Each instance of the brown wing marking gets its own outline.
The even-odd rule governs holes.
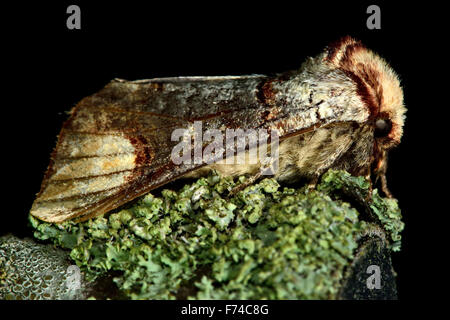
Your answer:
[[[121,205],[121,198],[132,198],[136,192],[143,193],[132,186],[138,184],[144,177],[148,177],[146,189],[152,188],[152,172],[158,172],[170,159],[170,152],[173,146],[169,144],[171,130],[161,130],[165,127],[183,126],[183,119],[172,118],[162,122],[160,116],[151,114],[128,118],[117,116],[121,114],[111,110],[89,110],[81,105],[74,109],[68,121],[64,124],[39,193],[31,209],[31,214],[45,221],[52,222],[60,222],[93,212],[105,213],[97,210],[110,205]],[[122,132],[124,126],[134,129],[130,132]],[[147,118],[142,121],[142,117]]]
[[[280,138],[313,130],[321,124],[302,129],[295,121],[260,116],[267,106],[261,105],[256,96],[256,91],[245,88],[258,88],[257,82],[266,78],[250,77],[239,82],[241,91],[249,96],[235,95],[230,91],[233,86],[226,83],[226,79],[216,79],[212,80],[218,87],[223,85],[224,91],[230,99],[226,100],[215,91],[212,102],[200,100],[209,95],[209,90],[201,88],[201,80],[195,79],[190,91],[182,92],[184,99],[178,99],[173,90],[185,90],[180,87],[166,85],[156,88],[154,82],[130,83],[113,82],[98,93],[84,99],[72,110],[70,118],[64,123],[39,192],[31,209],[31,214],[44,221],[59,223],[71,219],[82,220],[105,213],[126,203],[147,192],[202,166],[198,164],[176,165],[170,159],[172,149],[178,142],[171,142],[171,134],[174,128],[188,128],[194,120],[203,120],[203,129],[250,128],[260,127],[270,129],[283,128]],[[178,102],[188,103],[189,99],[201,103],[195,110],[207,111],[190,111],[178,117],[176,113]],[[160,114],[158,105],[153,101],[161,101],[160,93],[167,96],[167,107],[168,115]],[[202,94],[196,95],[194,90],[199,90]],[[215,105],[216,99],[221,102]]]

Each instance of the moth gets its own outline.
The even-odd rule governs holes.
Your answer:
[[[278,169],[273,176],[280,181],[291,181],[299,178],[308,179],[312,184],[329,168],[346,170],[352,174],[380,178],[382,190],[390,197],[386,182],[387,152],[400,143],[406,111],[403,101],[403,93],[398,76],[382,58],[351,37],[345,37],[326,47],[322,53],[305,61],[300,69],[272,76],[263,75],[209,77],[179,77],[132,81],[115,79],[98,92],[81,100],[71,111],[69,119],[64,123],[41,186],[30,212],[33,216],[48,222],[59,223],[72,219],[82,221],[105,213],[175,179],[188,176],[198,176],[213,168],[225,175],[256,175],[261,170],[260,165],[238,165],[219,162],[207,165],[193,162],[176,164],[171,160],[171,152],[178,142],[171,139],[173,129],[191,127],[195,121],[201,121],[203,130],[214,129],[223,132],[228,128],[257,128],[277,131],[279,135]]]

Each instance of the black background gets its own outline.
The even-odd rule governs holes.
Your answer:
[[[256,73],[276,73],[298,68],[306,57],[318,54],[328,43],[346,35],[356,37],[387,60],[402,79],[408,111],[402,144],[390,154],[388,181],[391,190],[400,203],[406,224],[401,252],[393,254],[394,267],[398,274],[399,299],[433,296],[427,285],[440,283],[439,277],[445,277],[437,250],[443,217],[447,214],[440,204],[445,199],[437,195],[437,185],[430,179],[443,176],[446,169],[445,151],[446,141],[446,116],[445,89],[438,88],[440,81],[436,74],[443,74],[447,64],[446,31],[438,26],[443,8],[431,4],[427,7],[404,3],[395,5],[382,2],[374,2],[381,7],[381,30],[366,29],[367,8],[372,2],[347,3],[307,2],[204,2],[169,3],[126,1],[120,3],[77,1],[73,0],[50,3],[18,3],[2,8],[2,62],[4,83],[2,93],[2,174],[3,180],[1,234],[11,232],[20,236],[31,236],[27,224],[27,215],[41,182],[62,123],[67,117],[66,112],[85,96],[95,93],[115,77],[131,80],[158,77],[198,75],[236,75]],[[81,30],[67,30],[66,25],[66,9],[72,3],[81,7]]]

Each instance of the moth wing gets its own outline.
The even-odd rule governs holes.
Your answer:
[[[223,104],[212,111],[206,107],[217,97],[205,97],[205,91],[201,88],[222,87],[232,88],[231,82],[237,81],[245,84],[247,80],[254,81],[262,76],[250,76],[246,77],[222,77],[157,79],[133,82],[114,80],[98,93],[84,99],[72,109],[70,118],[64,123],[39,192],[30,211],[32,215],[44,221],[57,223],[72,219],[82,220],[105,213],[149,191],[201,166],[197,164],[185,164],[175,165],[171,160],[171,150],[180,141],[171,141],[172,131],[177,128],[188,128],[196,118],[208,118],[206,129],[218,124],[226,113],[231,120],[235,112],[231,109],[222,109]]]
[[[191,128],[196,121],[202,121],[202,131],[215,128],[225,134],[225,129],[242,128],[282,129],[281,138],[310,131],[317,127],[318,123],[307,123],[299,125],[289,120],[289,111],[281,110],[267,101],[265,85],[271,81],[268,77],[260,75],[247,76],[166,78],[134,81],[114,80],[97,93],[82,100],[72,109],[70,118],[64,123],[39,192],[30,211],[32,215],[44,221],[59,223],[71,219],[84,220],[110,211],[166,183],[202,166],[196,163],[175,165],[171,158],[171,152],[180,141],[171,141],[171,133],[178,128]]]
[[[170,153],[176,142],[172,142],[168,128],[175,126],[183,127],[182,121],[174,119],[162,119],[154,115],[139,116],[135,114],[125,116],[119,111],[95,109],[81,105],[75,108],[71,117],[63,126],[48,169],[43,181],[41,190],[32,206],[31,214],[45,221],[52,222],[60,222],[75,218],[86,218],[92,215],[104,213],[179,175],[193,168],[184,165],[176,166],[170,161]],[[151,127],[142,130],[144,123]]]

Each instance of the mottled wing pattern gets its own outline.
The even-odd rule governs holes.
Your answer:
[[[58,142],[40,192],[32,207],[32,214],[46,221],[58,222],[77,217],[88,216],[95,213],[103,213],[129,200],[142,193],[145,188],[151,184],[147,177],[153,176],[152,184],[156,185],[160,179],[165,180],[164,175],[170,162],[170,132],[167,128],[186,125],[180,120],[170,118],[166,119],[153,115],[145,117],[147,127],[143,129],[138,119],[143,119],[137,114],[128,112],[124,113],[119,109],[115,110],[99,109],[94,110],[82,104],[75,108],[72,115],[61,131]],[[128,125],[136,130],[123,130],[122,125]]]
[[[323,97],[335,94],[314,86],[308,81],[293,82],[284,88],[282,79],[258,75],[247,76],[167,78],[135,81],[114,80],[99,92],[82,100],[71,112],[71,116],[63,126],[40,191],[31,209],[31,214],[47,222],[60,222],[71,219],[82,220],[105,213],[153,189],[200,167],[199,163],[175,165],[170,158],[172,149],[180,141],[171,141],[171,135],[174,129],[192,127],[194,121],[202,121],[203,130],[217,129],[223,132],[228,128],[254,129],[261,128],[278,131],[280,139],[306,132],[327,124],[356,118],[352,108],[337,104],[323,102]],[[309,72],[299,77],[310,77]],[[367,117],[363,114],[361,122]]]
[[[224,122],[231,127],[233,119],[239,119],[237,126],[244,126],[246,119],[250,120],[248,109],[258,109],[258,101],[252,96],[263,76],[250,76],[248,77],[225,77],[156,79],[144,81],[130,82],[119,80],[113,81],[98,93],[84,99],[71,111],[71,116],[63,126],[40,191],[31,209],[31,214],[45,221],[52,222],[60,222],[71,219],[83,220],[95,215],[100,215],[127,202],[200,166],[201,165],[174,165],[170,158],[171,150],[179,141],[171,141],[171,132],[177,128],[188,128],[195,119],[204,120],[205,130],[214,127],[223,127]]]

